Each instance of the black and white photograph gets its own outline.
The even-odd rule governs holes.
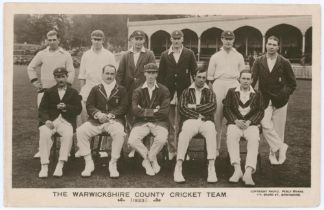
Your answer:
[[[17,207],[225,207],[291,207],[314,206],[319,205],[320,163],[319,97],[320,81],[319,37],[320,25],[320,5],[231,5],[203,4],[194,5],[140,4],[125,5],[121,4],[11,4],[5,5],[5,37],[4,98],[5,122],[5,206]],[[44,202],[37,201],[37,196],[44,196]],[[238,198],[242,203],[234,203]]]

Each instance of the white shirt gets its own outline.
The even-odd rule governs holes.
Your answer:
[[[107,98],[109,98],[111,94],[111,92],[115,86],[116,85],[116,81],[115,79],[112,83],[108,84],[103,81],[101,83],[103,86],[107,95]]]
[[[144,90],[144,88],[148,88],[149,96],[151,101],[153,92],[157,87],[158,89],[158,86],[155,80],[154,86],[151,88],[148,87],[147,82],[144,83],[142,87]]]
[[[133,47],[132,49],[131,47],[130,52],[133,52],[134,63],[136,67],[141,51],[142,52],[144,52],[145,54],[146,50],[145,52],[145,47],[143,46],[140,52],[135,52]]]
[[[172,44],[171,47],[169,49],[168,54],[174,53],[173,54],[173,56],[176,62],[177,64],[178,62],[183,49],[183,44],[181,47],[179,50],[180,51],[174,51]]]
[[[66,87],[62,88],[58,88],[58,92],[60,99],[61,101],[64,96],[66,91]]]
[[[249,91],[242,91],[239,85],[235,90],[235,91],[240,93],[240,101],[244,104],[250,99],[250,95],[251,93],[255,93],[254,89],[250,86]],[[240,114],[241,112],[242,116],[244,116],[248,113],[249,113],[251,109],[250,106],[244,107],[239,106],[239,108],[238,107]]]
[[[55,85],[56,81],[53,75],[54,70],[59,67],[65,67],[68,72],[68,76],[67,81],[72,84],[74,80],[75,72],[73,65],[73,61],[71,55],[66,51],[59,47],[56,51],[50,51],[48,46],[47,48],[37,53],[30,63],[27,68],[27,72],[30,80],[35,79],[33,78],[38,78],[37,73],[37,68],[40,67],[40,80],[42,84],[43,88],[49,88]]]
[[[271,58],[267,56],[267,64],[270,72],[272,72],[272,71],[277,59],[277,54],[274,59],[271,59]]]
[[[81,60],[79,76],[80,77],[77,78],[86,80],[85,85],[81,88],[80,95],[81,95],[83,100],[86,101],[89,94],[92,88],[96,85],[100,84],[102,79],[101,77],[102,73],[102,68],[106,65],[110,64],[116,66],[115,58],[113,54],[109,51],[103,48],[98,52],[95,52],[91,49],[85,52],[82,57]]]
[[[233,48],[227,53],[222,47],[221,50],[215,53],[210,59],[209,65],[208,68],[207,79],[210,80],[220,79],[229,80],[235,79],[239,78],[239,75],[241,71],[245,69],[245,64],[243,56]]]
[[[196,87],[195,83],[192,83],[189,88],[190,89],[195,89],[195,95],[196,101],[196,105],[199,105],[201,101],[201,98],[202,90],[205,88],[209,89],[209,86],[205,83],[203,87],[199,89]]]

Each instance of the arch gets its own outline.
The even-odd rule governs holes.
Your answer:
[[[273,35],[279,38],[280,42],[279,45],[280,45],[279,52],[285,57],[291,60],[291,62],[299,62],[302,55],[302,34],[300,30],[294,26],[286,24],[279,24],[269,29],[266,33],[266,40],[269,36]]]
[[[161,53],[166,50],[171,46],[170,35],[169,33],[163,30],[159,30],[155,32],[151,35],[151,50],[154,52],[155,56],[160,57]]]
[[[181,30],[184,34],[184,40],[183,45],[187,48],[192,49],[196,56],[198,52],[198,35],[193,31],[189,29],[183,29]]]
[[[234,30],[235,37],[235,41],[234,46],[246,59],[249,55],[258,55],[258,54],[262,53],[262,33],[257,29],[253,27],[249,26],[243,26]]]
[[[208,60],[211,56],[212,55],[220,49],[222,44],[221,41],[221,34],[223,30],[215,27],[213,27],[204,31],[201,35],[201,52],[200,59],[203,60]]]

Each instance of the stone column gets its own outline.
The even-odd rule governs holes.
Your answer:
[[[266,38],[264,34],[262,37],[262,53],[266,52],[265,51],[265,40]]]
[[[305,34],[303,34],[302,41],[302,55],[304,55],[305,51]]]
[[[201,46],[201,37],[199,37],[198,40],[198,63],[200,60]]]

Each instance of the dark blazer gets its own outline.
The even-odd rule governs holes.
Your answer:
[[[226,97],[223,101],[224,106],[223,109],[224,116],[227,120],[227,124],[235,124],[235,120],[239,119],[240,120],[249,120],[251,121],[251,125],[259,125],[264,116],[264,107],[263,98],[260,92],[256,91],[255,92],[250,94],[250,98],[244,105],[240,100],[240,92],[235,91],[236,88],[230,88],[227,93]],[[239,107],[241,104],[241,107],[245,107],[250,106],[250,110],[244,117],[239,111]]]
[[[202,91],[201,96],[201,100],[199,105],[197,105],[196,109],[192,109],[188,108],[188,104],[196,104],[196,100],[195,89],[193,88],[186,88],[188,89],[184,90],[181,96],[179,106],[179,110],[181,115],[182,121],[189,119],[198,119],[200,113],[202,116],[206,117],[202,120],[209,120],[213,122],[214,122],[214,113],[216,109],[216,97],[214,93],[211,89],[207,88],[203,88]]]
[[[149,95],[148,88],[144,88],[140,87],[134,90],[132,98],[132,110],[135,117],[134,126],[149,122],[153,122],[165,127],[168,128],[168,118],[170,103],[170,94],[167,87],[166,87],[161,84],[157,83],[157,86],[153,92],[151,100],[150,101]],[[153,110],[157,108],[157,106],[160,106],[159,110],[154,113]]]
[[[161,56],[159,67],[159,72],[157,80],[162,84],[166,86],[169,90],[172,98],[176,90],[179,99],[184,89],[188,88],[191,83],[190,75],[194,79],[195,72],[197,67],[197,63],[193,51],[184,47],[183,49],[177,64],[172,53],[168,55],[168,50],[164,51]]]
[[[254,87],[257,81],[259,81],[259,90],[261,91],[264,98],[264,104],[267,108],[270,100],[271,100],[273,107],[280,108],[288,103],[289,96],[293,93],[296,88],[296,81],[294,73],[291,65],[289,61],[280,55],[278,55],[277,59],[272,71],[270,72],[269,67],[268,69],[266,54],[257,58],[254,63],[252,69],[252,80],[253,78],[252,86]]]
[[[58,91],[57,85],[45,90],[44,95],[41,101],[40,105],[38,109],[39,119],[39,126],[44,125],[47,120],[53,121],[61,114],[64,119],[68,121],[72,125],[74,130],[76,129],[76,117],[81,113],[82,109],[81,101],[81,97],[78,93],[78,91],[72,88],[68,84],[67,86],[65,94],[61,100],[59,96]],[[62,102],[66,104],[66,109],[62,111],[57,109],[57,104]]]
[[[136,67],[134,63],[134,56],[133,52],[129,51],[128,51],[122,56],[117,72],[116,79],[117,83],[125,87],[129,94],[130,94],[130,96],[134,89],[138,87],[145,82],[144,69],[144,65],[148,64],[149,63],[155,63],[155,57],[152,51],[145,49],[146,51],[144,52],[140,52],[140,55],[136,65]]]
[[[124,117],[127,111],[128,105],[128,97],[126,89],[124,87],[117,84],[115,86],[111,92],[111,93],[108,99],[105,89],[104,90],[104,85],[100,84],[93,87],[89,95],[87,100],[86,105],[87,112],[89,116],[89,121],[93,123],[100,124],[99,120],[95,119],[94,116],[99,111],[106,114],[110,113],[114,115],[115,115],[115,119],[123,124],[125,120]]]

